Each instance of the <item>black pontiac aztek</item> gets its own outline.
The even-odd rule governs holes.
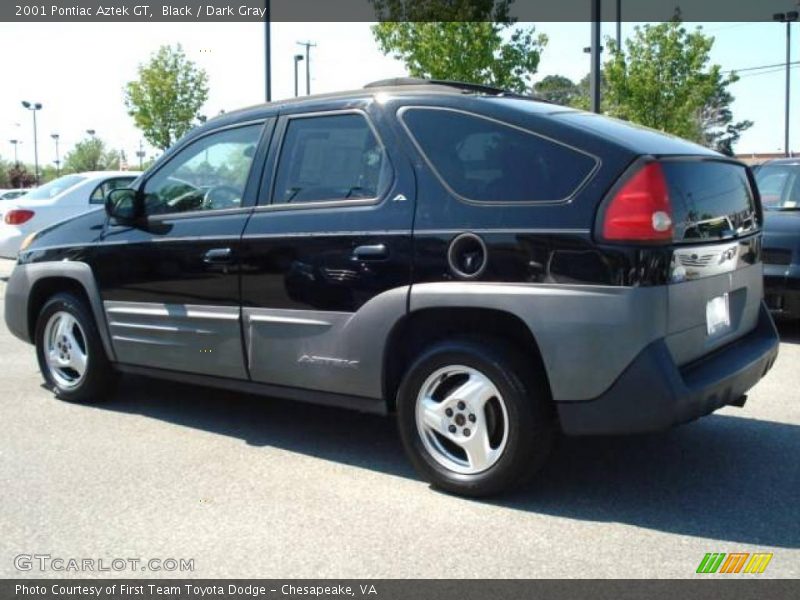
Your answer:
[[[603,434],[654,431],[693,419],[727,405],[742,406],[747,391],[771,368],[779,347],[776,332],[763,300],[760,198],[749,168],[702,147],[646,129],[481,86],[420,80],[391,80],[359,90],[262,105],[219,116],[188,134],[128,189],[110,193],[105,208],[43,230],[26,240],[6,289],[6,321],[13,334],[35,344],[43,377],[61,399],[86,402],[107,399],[117,372],[128,372],[396,415],[406,450],[420,473],[440,488],[468,495],[492,494],[521,482],[545,461],[555,434]]]

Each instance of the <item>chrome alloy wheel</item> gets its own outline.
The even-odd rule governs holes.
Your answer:
[[[58,311],[51,316],[46,324],[43,338],[45,358],[50,375],[59,387],[66,389],[74,388],[81,383],[87,370],[88,354],[88,347],[85,334],[76,318],[71,314],[65,311]]]
[[[416,405],[416,424],[425,449],[443,467],[460,474],[476,474],[491,468],[500,459],[507,444],[509,424],[508,415],[504,401],[496,386],[486,375],[473,368],[460,365],[454,365],[438,369],[428,377],[419,392]]]

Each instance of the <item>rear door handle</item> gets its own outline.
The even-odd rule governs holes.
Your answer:
[[[356,247],[353,251],[354,258],[361,260],[379,260],[386,259],[389,255],[387,247],[383,244],[376,244],[374,245],[365,245]]]
[[[203,258],[203,262],[207,264],[228,264],[232,262],[233,256],[233,252],[231,248],[214,248],[216,249],[211,249],[206,252]]]

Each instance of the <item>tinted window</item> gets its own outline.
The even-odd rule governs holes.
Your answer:
[[[383,148],[364,117],[358,114],[341,114],[329,116],[296,118],[289,120],[281,150],[274,188],[274,201],[280,203],[295,203],[321,201],[378,198],[388,182],[389,166]]]
[[[106,195],[112,190],[127,187],[136,178],[132,177],[125,177],[121,178],[116,178],[107,180],[98,185],[92,193],[89,201],[93,204],[102,204],[105,200]]]
[[[144,189],[147,215],[202,210],[240,208],[252,162],[262,129],[262,125],[252,125],[211,134],[201,138],[179,152],[147,181]]]
[[[756,178],[764,208],[771,210],[794,209],[800,208],[800,165],[766,165],[759,168],[756,173]]]
[[[594,169],[596,162],[592,157],[524,130],[492,120],[450,110],[411,109],[404,112],[402,118],[420,149],[434,168],[440,179],[457,194],[469,200],[492,202],[546,201],[562,200],[571,196]]]
[[[66,175],[34,189],[26,194],[25,200],[43,200],[52,198],[73,187],[85,180],[85,177],[78,175]]]
[[[744,167],[736,164],[714,161],[667,161],[662,163],[668,186],[672,206],[676,240],[720,239],[745,233],[757,227],[754,198]]]

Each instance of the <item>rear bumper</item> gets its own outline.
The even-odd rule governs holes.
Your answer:
[[[665,342],[659,339],[646,347],[606,392],[594,400],[556,403],[563,432],[570,435],[622,434],[656,431],[706,415],[726,405],[741,405],[744,394],[760,380],[772,366],[777,355],[779,342],[778,333],[766,308],[762,304],[756,328],[745,336],[684,367],[678,367],[674,362]]]
[[[0,227],[0,258],[16,259],[20,247],[25,236],[21,231],[16,228],[7,226]]]

